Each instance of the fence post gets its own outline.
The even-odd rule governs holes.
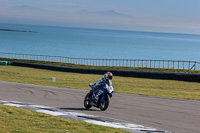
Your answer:
[[[148,63],[146,59],[146,61],[146,69],[148,67],[147,65]]]
[[[142,69],[143,67],[143,59],[142,61]]]
[[[179,60],[178,62],[178,70],[179,68]]]
[[[169,68],[169,59],[168,61],[168,70]]]
[[[160,59],[159,61],[159,69],[160,67]]]
[[[152,68],[151,65],[151,59],[150,62],[150,68]]]
[[[165,67],[165,61],[163,59],[163,70]]]
[[[188,69],[190,69],[190,62],[189,60],[189,65]]]

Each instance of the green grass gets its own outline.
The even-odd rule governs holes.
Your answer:
[[[23,83],[39,85],[48,86],[60,87],[69,88],[89,90],[90,89],[88,85],[90,83],[94,83],[98,81],[103,75],[87,74],[72,73],[66,72],[61,72],[46,70],[36,69],[23,67],[9,66],[0,66],[0,80],[7,81]],[[141,78],[124,77],[114,76],[113,79],[113,85],[115,89],[115,92],[122,93],[136,94],[154,96],[166,97],[175,98],[189,99],[200,100],[200,84],[195,82],[189,82],[170,80],[145,79]],[[56,77],[56,82],[52,82],[52,77]]]
[[[82,121],[71,120],[48,115],[42,113],[38,113],[34,111],[24,109],[15,107],[11,107],[0,105],[0,131],[3,133],[17,132],[30,133],[28,132],[35,133],[40,132],[47,133],[45,132],[60,133],[58,132],[67,133],[93,133],[97,132],[108,133],[116,133],[127,132],[123,130],[89,124]],[[89,90],[88,84],[93,83],[99,80],[103,75],[85,74],[61,72],[46,70],[36,69],[23,67],[9,66],[0,66],[0,80],[7,81],[23,83],[39,85],[61,87],[79,89]],[[113,76],[113,84],[116,92],[123,93],[138,94],[145,95],[166,97],[177,98],[200,100],[200,84],[193,82],[188,82],[169,80],[163,80],[147,79],[139,78],[125,77]],[[52,82],[52,77],[56,77],[56,82]]]
[[[49,115],[41,113],[40,113],[30,110],[2,105],[0,103],[0,132],[3,133],[17,133],[15,132],[22,133],[98,133],[125,133],[126,131],[119,129],[112,128],[108,127],[105,127],[87,123],[82,121],[72,120]]]
[[[166,72],[170,72],[187,73],[200,73],[200,70],[195,70],[179,69],[175,69],[159,68],[148,68],[142,67],[144,68],[140,67],[122,67],[106,66],[97,66],[83,65],[68,63],[55,62],[43,61],[30,60],[16,59],[0,58],[0,60],[9,61],[15,61],[20,62],[33,63],[42,64],[58,66],[70,67],[85,68],[103,69],[110,70],[114,70],[112,69],[117,70],[115,69],[120,70],[128,70],[145,71],[149,71]]]

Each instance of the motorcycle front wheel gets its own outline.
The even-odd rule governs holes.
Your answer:
[[[88,109],[92,107],[90,104],[90,96],[89,98],[90,93],[88,93],[85,97],[84,101],[84,105],[86,109]]]
[[[99,102],[99,108],[102,110],[100,111],[104,111],[108,108],[109,104],[109,99],[108,95],[105,94],[101,96]]]

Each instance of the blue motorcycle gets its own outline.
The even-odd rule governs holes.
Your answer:
[[[88,109],[92,107],[93,106],[101,109],[101,111],[105,111],[108,108],[109,104],[109,98],[111,98],[113,93],[114,93],[114,89],[112,85],[113,84],[109,85],[104,82],[103,82],[102,86],[92,92],[94,93],[92,95],[90,92],[85,96],[84,105],[86,109]],[[95,85],[93,84],[89,84],[90,87],[92,87]]]

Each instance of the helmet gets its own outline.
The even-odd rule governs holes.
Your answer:
[[[107,72],[107,74],[106,72],[104,76],[106,80],[112,80],[112,78],[113,74],[111,72]]]

